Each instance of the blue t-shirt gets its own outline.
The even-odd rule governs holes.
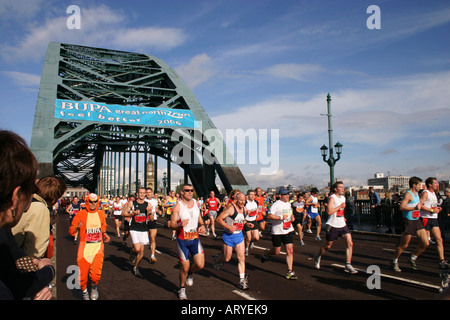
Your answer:
[[[407,219],[408,220],[418,220],[420,216],[420,210],[413,210],[409,211],[403,211],[403,218]],[[409,206],[413,208],[420,202],[420,199],[418,193],[415,195],[410,191],[408,190],[407,192],[411,194],[413,199],[411,200],[413,201],[409,202],[407,206]]]

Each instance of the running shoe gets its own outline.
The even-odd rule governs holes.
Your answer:
[[[296,272],[290,271],[289,270],[286,276],[286,279],[291,280],[297,280],[297,277],[295,273]]]
[[[247,290],[249,289],[248,284],[248,277],[246,274],[245,278],[241,279],[240,279],[238,287],[239,287],[239,289],[243,290]]]
[[[305,244],[303,240],[300,241],[300,246],[304,246]]]
[[[186,281],[186,285],[188,286],[192,286],[193,284],[193,278],[192,274],[188,274]]]
[[[401,272],[401,268],[400,270],[398,262],[391,261],[391,266],[392,266],[394,271],[397,272]]]
[[[143,278],[142,274],[140,272],[139,268],[135,267],[134,266],[133,271],[135,276],[139,278]]]
[[[442,270],[448,270],[450,267],[450,266],[447,260],[442,260],[439,264],[439,269]]]
[[[346,264],[346,266],[344,270],[344,271],[348,273],[355,274],[359,272],[357,270],[353,268],[351,264]]]
[[[178,295],[180,300],[187,300],[187,296],[185,290],[185,288],[180,288],[179,292],[178,290]]]
[[[91,288],[90,294],[91,298],[91,300],[97,300],[99,295],[98,290],[98,289],[97,285],[93,285]]]
[[[315,236],[315,240],[319,241],[323,240],[319,237],[321,236]]]
[[[416,261],[417,260],[413,259],[412,258],[410,255],[409,262],[414,270],[418,270],[417,263],[416,265]]]
[[[86,287],[85,291],[84,289],[82,293],[83,295],[83,300],[90,300],[89,293]]]
[[[136,256],[133,252],[132,250],[130,253],[129,260],[130,264],[135,264],[136,260]]]
[[[157,260],[155,256],[151,256],[150,261],[151,264],[153,264],[157,262]]]
[[[314,258],[314,266],[316,269],[320,269],[320,260],[321,260],[319,256],[315,255]]]
[[[245,248],[245,256],[247,257],[249,252],[249,248]]]
[[[221,268],[223,264],[219,262],[220,254],[217,254],[214,258],[214,269],[216,270],[220,270],[220,268]]]
[[[267,255],[268,251],[269,253],[269,249],[266,249],[260,259],[261,262],[263,263],[269,260],[268,256]]]

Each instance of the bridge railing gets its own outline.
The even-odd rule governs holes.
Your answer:
[[[356,231],[363,231],[383,233],[394,234],[400,235],[403,230],[403,220],[401,211],[399,209],[399,204],[382,204],[377,210],[371,210],[369,200],[355,200],[354,203],[353,215],[346,214],[347,224]],[[450,206],[447,205],[439,216],[439,223],[444,238],[450,241],[450,219],[447,215],[450,211]],[[328,218],[326,211],[326,205],[324,200],[319,200],[320,206],[320,212],[322,219],[322,223],[325,224]]]

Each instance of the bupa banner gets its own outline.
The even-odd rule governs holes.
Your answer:
[[[55,104],[55,117],[63,120],[82,121],[105,122],[118,125],[123,124],[139,125],[144,126],[167,127],[198,128],[200,125],[190,110],[185,110],[165,108],[158,108],[131,106],[115,105],[93,102],[56,99]]]

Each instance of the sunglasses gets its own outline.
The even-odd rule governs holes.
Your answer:
[[[192,192],[195,190],[191,189],[183,189],[184,192]]]

